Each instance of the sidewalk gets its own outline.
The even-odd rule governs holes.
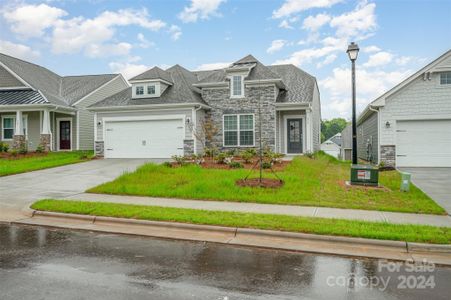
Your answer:
[[[124,196],[100,194],[81,193],[63,199],[98,202],[106,202],[130,204],[170,207],[209,210],[242,212],[251,213],[274,214],[297,216],[347,219],[378,222],[386,222],[400,224],[416,224],[447,227],[451,227],[451,217],[447,215],[433,215],[376,211],[320,207],[266,204],[248,203],[219,201],[191,200],[162,198],[131,196]]]

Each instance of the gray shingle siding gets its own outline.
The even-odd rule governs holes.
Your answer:
[[[317,86],[315,82],[315,86],[313,91],[312,104],[312,126],[313,126],[312,130],[313,138],[312,136],[313,142],[313,151],[319,151],[320,149],[321,141],[320,137],[321,125],[321,108],[319,91]]]
[[[376,163],[378,162],[378,114],[373,112],[369,117],[360,123],[357,127],[357,138],[358,158],[363,160],[367,160],[368,156],[368,144],[371,144],[371,149],[372,157],[371,162]]]

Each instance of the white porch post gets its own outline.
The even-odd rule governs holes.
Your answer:
[[[40,144],[43,149],[42,150],[46,152],[51,151],[52,149],[52,135],[50,123],[50,114],[49,110],[45,109],[43,112],[42,124],[42,128],[40,136]]]
[[[17,111],[16,113],[15,126],[14,135],[19,136],[19,135],[23,136],[24,135],[23,128],[23,118],[22,111]]]
[[[311,111],[312,110],[308,109],[306,111],[306,151],[309,152],[313,152],[312,141],[312,135],[311,116]]]

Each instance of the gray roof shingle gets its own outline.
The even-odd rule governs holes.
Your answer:
[[[37,91],[29,90],[15,90],[13,91],[0,91],[0,105],[12,105],[41,104],[45,104],[49,102]]]
[[[315,88],[316,82],[316,78],[305,72],[293,65],[273,65],[268,67],[271,71],[279,75],[286,87],[279,95],[277,102],[286,103],[305,103],[312,102],[313,98],[313,93]]]
[[[0,53],[0,61],[34,88],[42,93],[49,103],[64,106],[70,106],[78,100],[82,98],[94,90],[98,88],[118,75],[116,74],[93,75],[73,76],[69,76],[63,77],[41,66]],[[7,105],[6,101],[4,104]]]
[[[172,75],[156,66],[151,69],[130,79],[130,81],[137,80],[156,79],[161,79],[171,83],[173,83],[171,76]]]

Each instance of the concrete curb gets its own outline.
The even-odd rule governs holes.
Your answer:
[[[235,236],[242,235],[286,239],[293,239],[311,241],[330,242],[343,243],[356,246],[373,246],[386,247],[408,253],[415,252],[445,254],[451,254],[451,245],[428,244],[399,241],[381,240],[361,238],[336,236],[320,235],[302,233],[266,230],[208,225],[203,225],[161,221],[154,221],[133,219],[73,214],[43,211],[30,210],[32,217],[44,217],[70,219],[76,220],[87,221],[94,224],[99,223],[103,223],[127,225],[127,224],[134,225],[153,226],[176,229],[191,230],[196,232],[203,231],[207,231],[219,233],[229,233]],[[273,249],[284,249],[275,245]]]

